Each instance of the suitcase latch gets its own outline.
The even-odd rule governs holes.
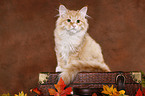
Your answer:
[[[122,74],[118,74],[116,77],[117,90],[120,91],[121,90],[125,90],[125,76]]]

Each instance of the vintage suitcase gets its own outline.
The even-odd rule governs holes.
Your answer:
[[[70,87],[72,87],[74,92],[73,91],[74,95],[91,95],[93,93],[97,93],[98,96],[100,95],[101,96],[100,92],[103,90],[103,85],[107,85],[109,86],[113,85],[119,90],[123,89],[127,92],[125,94],[129,95],[130,96],[135,96],[136,93],[139,88],[142,89],[141,82],[141,72],[107,72],[101,73],[103,72],[97,73],[87,73],[81,72],[83,73],[78,73],[78,74],[75,79],[69,86]],[[39,74],[39,89],[43,94],[43,96],[48,96],[49,94],[48,89],[52,88],[56,89],[54,87],[54,84],[56,84],[58,80],[58,75],[61,73],[51,73],[43,72]]]

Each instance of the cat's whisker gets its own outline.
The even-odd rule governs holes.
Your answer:
[[[86,14],[86,18],[92,18],[92,17]]]
[[[61,15],[58,14],[53,17],[59,17]]]

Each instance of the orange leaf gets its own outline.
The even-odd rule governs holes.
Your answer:
[[[57,91],[56,94],[53,96],[61,96]]]
[[[143,94],[141,90],[139,89],[141,88],[139,88],[136,95],[134,96],[143,96]]]
[[[72,89],[73,88],[69,87],[65,89],[64,89],[66,85],[65,84],[63,80],[62,79],[61,77],[57,84],[54,84],[54,85],[58,92],[57,92],[53,89],[48,89],[48,90],[50,94],[50,95],[59,96],[66,96],[70,94],[71,94],[72,90]]]
[[[93,93],[92,96],[97,96],[97,94],[95,93]]]
[[[72,89],[73,88],[69,87],[67,88],[60,93],[61,96],[65,96],[71,94]]]
[[[38,88],[34,88],[30,90],[30,92],[34,92],[39,95],[42,95],[42,93]]]
[[[66,85],[65,84],[63,80],[62,79],[61,77],[57,84],[54,85],[58,92],[62,92],[64,89]]]
[[[50,94],[51,95],[55,95],[56,93],[55,89],[48,89],[48,90]]]

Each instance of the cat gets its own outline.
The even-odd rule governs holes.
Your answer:
[[[75,11],[73,10],[68,10],[64,5],[60,5],[59,8],[59,16],[56,22],[56,27],[54,31],[55,45],[55,50],[57,59],[57,63],[56,72],[61,72],[60,75],[65,83],[67,85],[71,83],[74,79],[78,72],[109,72],[111,71],[109,67],[105,64],[102,53],[100,45],[93,40],[87,32],[89,26],[86,18],[88,17],[87,12],[88,7],[86,6],[84,7],[80,10]]]

